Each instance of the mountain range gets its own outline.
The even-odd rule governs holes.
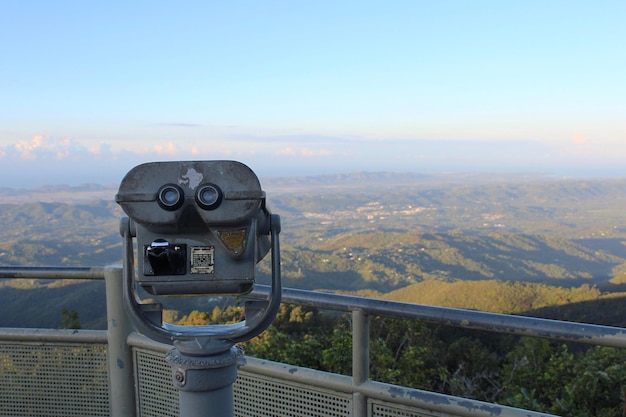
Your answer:
[[[316,177],[270,178],[262,180],[270,208],[282,217],[281,256],[285,286],[365,295],[405,301],[516,313],[534,311],[563,311],[567,305],[598,302],[609,303],[621,297],[626,276],[626,226],[623,209],[626,198],[626,179],[570,179],[525,175],[496,176],[472,174],[429,175],[388,173],[356,173]],[[84,185],[80,187],[50,186],[27,190],[0,189],[0,265],[49,266],[99,266],[121,262],[121,238],[118,231],[119,220],[124,214],[114,202],[115,186]],[[63,308],[78,311],[85,327],[101,328],[104,324],[102,313],[104,307],[102,283],[58,283],[39,280],[0,280],[0,326],[59,327]],[[266,258],[259,265],[258,282],[268,282],[269,264]]]

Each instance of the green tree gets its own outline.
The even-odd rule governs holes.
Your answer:
[[[61,327],[59,328],[66,329],[81,329],[79,314],[77,311],[71,310],[71,311],[64,307],[61,312]]]
[[[246,354],[270,360],[302,366],[320,370],[326,370],[324,363],[324,351],[332,346],[333,341],[331,336],[338,320],[311,308],[282,304],[272,325],[258,336],[243,344]]]
[[[344,327],[338,327],[340,328],[335,328],[329,338],[329,343],[327,347],[321,351],[322,363],[324,369],[330,372],[342,374],[346,375],[350,375],[352,371],[352,332],[348,329]]]
[[[486,346],[479,339],[468,337],[460,337],[450,344],[446,353],[446,368],[449,372],[445,381],[446,391],[453,395],[489,401],[494,401],[499,393],[500,381],[500,361],[498,355]]]
[[[575,377],[565,385],[561,397],[556,399],[558,406],[557,412],[564,414],[582,416],[590,415],[595,416],[623,416],[625,412],[624,405],[624,384],[626,376],[626,352],[620,349],[597,346],[580,353],[572,365]]]
[[[503,374],[509,376],[502,398],[509,405],[562,415],[577,417],[599,416],[614,417],[624,416],[624,383],[626,379],[626,354],[623,350],[597,346],[571,353],[565,345],[559,345],[540,339],[523,338],[518,346],[507,356]]]

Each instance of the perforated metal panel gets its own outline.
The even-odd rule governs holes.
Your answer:
[[[60,416],[109,416],[109,395],[107,369],[106,346],[94,344],[15,344],[6,342],[0,345],[0,416],[43,416],[47,417]]]
[[[234,385],[234,407],[235,416],[282,417],[294,416],[303,417],[342,417],[352,415],[351,395],[338,393],[273,379],[252,374],[239,370],[237,379]],[[140,417],[161,417],[178,415],[179,409],[178,394],[171,381],[171,369],[163,354],[141,349],[135,349],[137,396]]]
[[[414,407],[408,407],[398,404],[392,404],[370,399],[369,403],[369,407],[368,415],[372,417],[454,417],[446,413],[427,410],[421,410]]]
[[[235,407],[235,416],[284,417],[337,417],[352,416],[352,400],[350,395],[297,384],[293,382],[289,382],[251,374],[240,370],[234,387]]]
[[[173,386],[171,374],[171,368],[165,359],[164,354],[140,349],[134,349],[136,369],[135,373],[137,392],[138,416],[143,417],[162,417],[177,416],[179,413],[179,399],[177,390]]]

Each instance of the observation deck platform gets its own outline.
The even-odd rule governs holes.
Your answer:
[[[371,317],[392,317],[457,327],[626,349],[626,329],[594,325],[394,302],[284,288],[282,302],[351,314],[352,323],[352,375],[340,375],[249,357],[239,369],[234,391],[236,416],[359,416],[366,417],[523,416],[543,416],[547,414],[373,381],[369,376],[370,354],[369,322]],[[126,318],[122,302],[122,273],[119,267],[93,268],[5,268],[0,268],[0,278],[49,279],[86,279],[105,280],[108,330],[71,330],[0,328],[0,416],[178,416],[179,401],[165,355],[171,346],[154,342],[136,333]],[[250,298],[263,298],[269,289],[257,285]]]

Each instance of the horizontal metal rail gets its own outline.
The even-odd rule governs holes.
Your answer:
[[[21,279],[65,279],[88,280],[104,280],[104,275],[105,267],[34,267],[13,266],[9,267],[0,267],[0,278]]]
[[[52,329],[11,328],[0,328],[0,341],[40,343],[62,343],[66,342],[88,344],[107,344],[108,340],[106,331],[102,330]]]
[[[537,337],[563,341],[620,348],[626,348],[626,329],[616,327],[563,321],[461,309],[405,303],[338,294],[287,288],[282,288],[282,302],[324,309],[346,312],[359,310],[368,315],[416,320],[434,324],[439,324],[470,329]],[[29,279],[104,279],[105,267],[0,267],[0,278]],[[265,299],[269,293],[269,286],[256,284],[254,291],[246,298]]]
[[[369,315],[407,319],[471,329],[545,338],[564,341],[621,348],[626,348],[626,329],[615,327],[512,315],[434,306],[406,303],[321,292],[284,288],[282,294],[282,302],[337,311],[348,312],[359,310]],[[255,285],[255,291],[247,297],[263,298],[268,291],[267,286]]]
[[[545,416],[545,414],[498,405],[377,382],[369,379],[369,316],[394,317],[475,329],[511,333],[619,347],[626,347],[626,336],[624,329],[456,309],[418,305],[327,293],[290,289],[283,289],[283,301],[300,305],[352,313],[353,327],[353,376],[339,375],[252,358],[241,369],[247,372],[274,377],[287,381],[299,382],[311,387],[332,388],[350,395],[353,400],[353,415],[365,416],[368,398],[431,410],[445,415],[468,416],[508,415],[513,416]],[[108,311],[109,328],[108,332],[81,330],[0,329],[0,339],[12,343],[19,342],[44,344],[53,342],[61,344],[69,340],[86,343],[108,343],[110,359],[109,371],[112,375],[119,370],[131,369],[125,365],[128,361],[120,356],[130,345],[155,351],[166,351],[170,346],[156,343],[131,333],[115,334],[122,320],[121,313]],[[110,297],[118,302],[107,306],[107,310],[119,310],[120,293],[109,290],[109,283],[119,280],[117,286],[121,287],[121,267],[96,268],[0,267],[0,278],[29,279],[105,279],[107,283],[107,303]],[[248,298],[265,298],[270,288],[258,284]],[[134,402],[125,401],[118,408],[126,411],[122,415],[131,415]],[[111,398],[117,398],[112,404],[118,404],[119,395],[111,391]],[[130,384],[112,384],[123,390]],[[122,334],[130,335],[116,342]],[[116,377],[110,380],[125,381]]]

